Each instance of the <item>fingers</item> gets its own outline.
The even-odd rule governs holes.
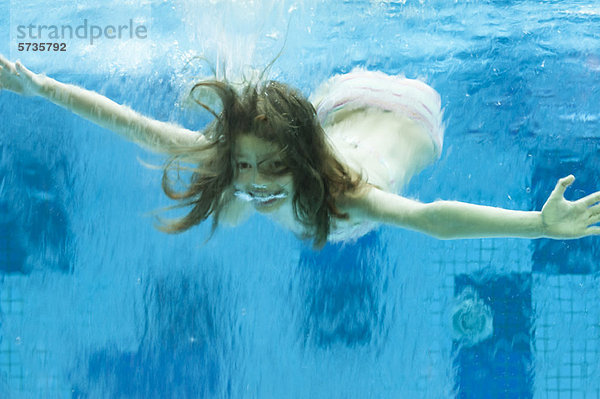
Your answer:
[[[6,69],[9,61],[0,54],[0,77],[2,76],[4,69]],[[2,82],[0,79],[0,90],[4,89],[3,88]]]
[[[590,216],[590,224],[594,224],[600,222],[600,205],[596,205],[596,206],[589,208]]]
[[[16,61],[15,66],[16,66],[17,74],[22,76],[26,78],[30,81],[34,81],[36,78],[36,74],[25,67],[20,61]]]
[[[7,60],[7,59],[0,55],[0,70],[5,70],[9,72],[9,73],[16,74],[17,72],[14,64]]]
[[[12,63],[7,59],[1,55],[0,56],[0,66],[1,68],[9,70],[9,71],[14,70],[13,63]]]
[[[600,226],[594,226],[587,228],[585,231],[586,235],[600,235]]]
[[[571,185],[575,179],[574,175],[569,175],[569,176],[559,179],[559,180],[556,186],[551,195],[552,196],[563,196],[565,191],[566,191],[567,187]]]
[[[19,72],[29,73],[30,71],[26,68],[24,66],[21,62],[17,60],[14,64],[8,60],[0,54],[0,70],[4,69],[10,72],[17,74],[19,74]]]
[[[5,57],[0,54],[0,67],[6,67],[10,63]]]
[[[17,72],[16,72],[17,74],[21,73],[24,75],[29,76],[29,72],[31,72],[25,68],[21,63],[20,61],[16,61],[15,64],[15,68]]]
[[[600,192],[596,192],[580,199],[577,202],[581,203],[588,207],[589,207],[595,204],[600,201]]]

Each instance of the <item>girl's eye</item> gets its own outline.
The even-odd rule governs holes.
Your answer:
[[[286,166],[284,162],[280,160],[274,160],[276,161],[271,161],[267,166],[269,171],[277,173],[282,172],[286,169]]]
[[[238,169],[242,170],[250,168],[250,164],[246,162],[238,162]]]

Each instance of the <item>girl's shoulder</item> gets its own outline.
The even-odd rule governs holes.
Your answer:
[[[353,192],[346,193],[339,196],[336,200],[336,204],[339,210],[348,215],[348,219],[333,219],[331,229],[328,238],[329,242],[353,241],[378,227],[380,223],[369,217],[368,206],[368,195],[370,191],[377,188],[370,184],[366,183]]]
[[[336,197],[335,202],[337,207],[340,211],[349,215],[349,219],[355,222],[358,222],[366,219],[367,214],[366,209],[368,202],[369,196],[372,190],[380,190],[382,189],[368,182],[364,182],[357,187],[354,191],[346,192],[341,194]]]

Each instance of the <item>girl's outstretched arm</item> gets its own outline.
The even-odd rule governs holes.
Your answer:
[[[205,140],[202,134],[183,128],[171,123],[157,121],[144,116],[97,93],[73,85],[61,83],[44,75],[34,73],[25,68],[20,62],[12,63],[0,55],[0,89],[7,89],[25,96],[41,96],[107,129],[114,131],[127,139],[152,151],[170,154],[172,150],[186,146],[191,146],[203,144]]]
[[[345,208],[355,217],[396,225],[428,234],[441,239],[502,237],[573,239],[591,235],[600,235],[600,226],[593,226],[600,222],[600,192],[594,193],[576,201],[565,201],[564,194],[567,187],[575,180],[571,175],[559,180],[541,211],[517,211],[453,201],[438,201],[431,203],[422,203],[370,187],[361,195],[349,200]]]

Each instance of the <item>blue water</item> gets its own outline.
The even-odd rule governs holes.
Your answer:
[[[597,237],[571,241],[499,239],[443,241],[386,226],[349,245],[329,245],[318,253],[259,215],[241,227],[221,230],[207,243],[208,224],[176,236],[158,233],[145,213],[170,204],[160,190],[160,172],[143,167],[135,158],[160,164],[162,159],[43,100],[1,92],[0,101],[0,397],[27,398],[600,398],[600,289],[597,276],[600,245]],[[283,49],[269,76],[297,85],[306,95],[328,76],[359,66],[425,80],[441,93],[447,127],[443,158],[412,181],[404,194],[425,202],[441,198],[527,210],[539,209],[558,178],[573,172],[577,178],[566,197],[578,198],[600,188],[600,110],[600,7],[593,1],[255,1],[159,1],[54,3],[17,0],[0,4],[0,52],[54,78],[98,91],[147,115],[199,130],[207,117],[183,100],[192,82],[208,75],[211,63],[220,77],[240,78],[267,64]],[[17,52],[15,31],[17,24],[79,24],[84,19],[106,25],[134,19],[150,28],[147,40],[70,41],[65,54]],[[481,342],[468,345],[453,332],[452,311],[461,292],[468,287],[493,314],[493,333]],[[478,318],[465,318],[465,328],[477,324]]]

